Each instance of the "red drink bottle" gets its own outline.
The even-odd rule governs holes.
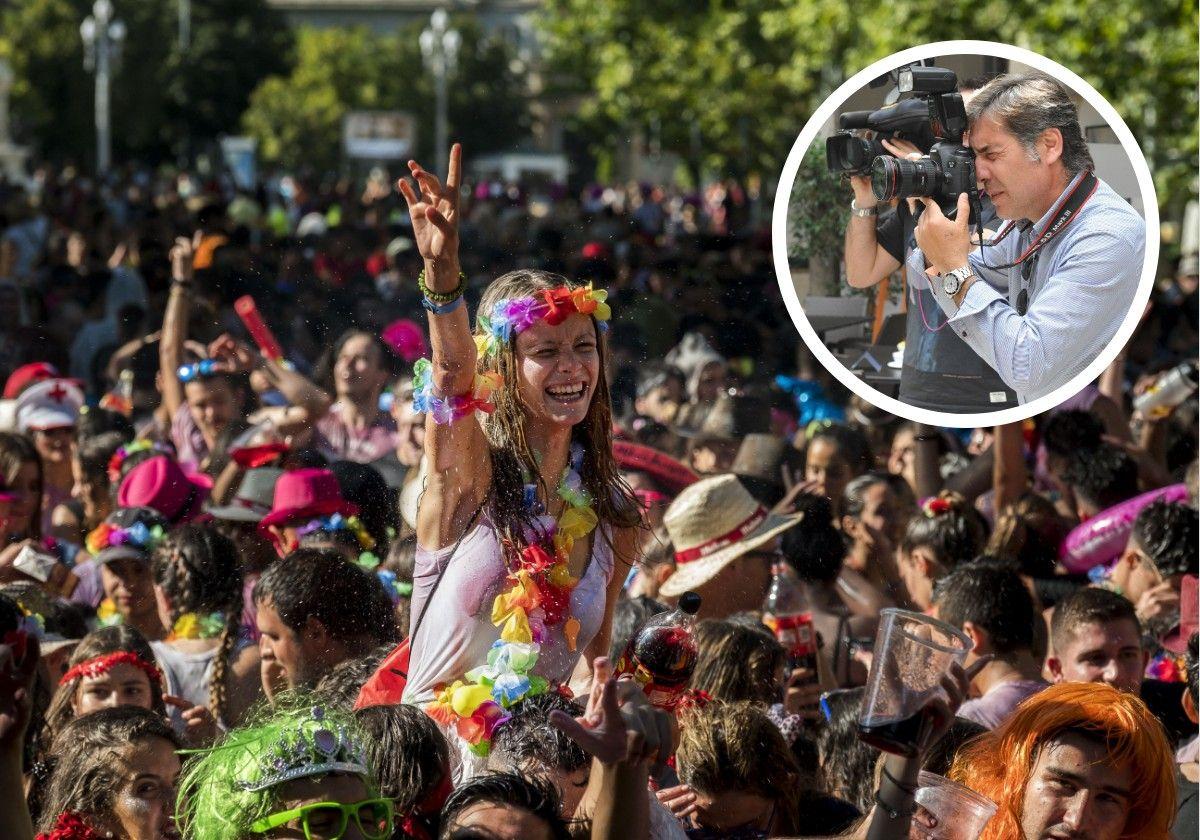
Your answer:
[[[616,665],[617,674],[630,674],[643,688],[652,704],[661,708],[673,709],[687,688],[697,660],[697,647],[694,634],[695,616],[701,604],[701,597],[691,591],[681,596],[678,609],[651,617],[634,634]]]
[[[817,681],[817,645],[811,609],[801,584],[793,575],[785,562],[777,561],[773,567],[773,579],[763,609],[763,622],[772,632],[783,647],[788,658],[789,669],[810,668],[813,674],[812,681]]]

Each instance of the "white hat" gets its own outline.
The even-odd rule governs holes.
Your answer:
[[[17,427],[20,432],[34,431],[75,426],[84,399],[81,389],[72,380],[57,378],[40,381],[26,388],[17,399],[16,408]]]
[[[783,515],[773,514],[755,500],[734,475],[725,474],[700,480],[684,489],[669,506],[664,515],[664,524],[675,550],[676,570],[659,589],[662,595],[672,598],[704,585],[736,558],[755,549],[801,521],[802,514]]]

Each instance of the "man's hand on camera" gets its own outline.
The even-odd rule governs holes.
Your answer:
[[[859,209],[864,210],[875,208],[879,203],[873,192],[871,185],[871,177],[853,175],[848,178],[854,194],[854,205]]]
[[[968,194],[959,194],[956,218],[952,220],[946,218],[935,200],[925,197],[919,198],[925,207],[916,225],[915,237],[928,265],[927,273],[932,276],[943,275],[954,269],[966,266],[971,248],[968,223],[970,212]]]

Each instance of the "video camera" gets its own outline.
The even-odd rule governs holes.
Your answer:
[[[957,74],[946,68],[911,66],[897,71],[897,92],[913,96],[876,111],[847,112],[839,116],[840,132],[826,140],[827,162],[830,171],[858,175],[870,175],[873,192],[879,201],[888,201],[894,198],[933,197],[948,215],[956,205],[958,195],[965,192],[972,196],[974,205],[977,196],[974,153],[961,143],[967,127],[965,104],[957,89]],[[902,137],[926,153],[920,160],[897,159],[882,146],[881,140]],[[866,129],[875,133],[870,140],[851,132]]]

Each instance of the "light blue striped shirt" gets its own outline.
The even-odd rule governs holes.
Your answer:
[[[1146,221],[1117,193],[1101,180],[1096,190],[1067,228],[1039,250],[1028,284],[1028,306],[1024,317],[1017,312],[1017,301],[1022,287],[1021,266],[998,270],[987,268],[1013,262],[1051,221],[1062,200],[1083,174],[1076,176],[1050,210],[1033,226],[1010,233],[1001,243],[973,252],[968,261],[979,280],[970,285],[960,308],[942,291],[940,282],[933,283],[938,303],[949,317],[948,326],[997,371],[1002,380],[1017,393],[1020,403],[1028,403],[1066,384],[1087,367],[1112,340],[1131,307],[1141,276],[1145,253]]]

